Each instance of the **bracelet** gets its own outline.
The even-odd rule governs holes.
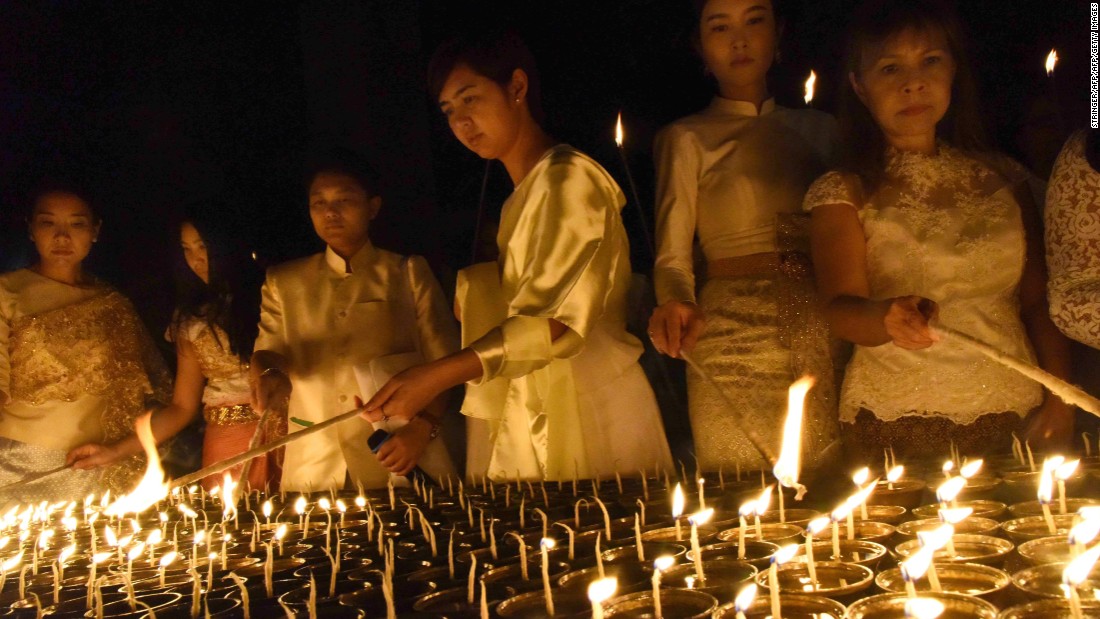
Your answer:
[[[286,372],[285,372],[280,368],[275,366],[264,369],[260,374],[261,377],[267,376],[271,374],[275,374],[276,373],[281,375],[286,376]]]
[[[441,425],[437,422],[432,417],[421,412],[416,415],[413,419],[421,419],[430,424],[429,441],[433,440],[439,436]]]

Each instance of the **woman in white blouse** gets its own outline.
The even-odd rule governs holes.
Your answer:
[[[1013,431],[1024,431],[1023,416],[1032,415],[1025,434],[1033,447],[1063,446],[1073,427],[1072,409],[1033,382],[934,330],[934,321],[977,338],[1013,356],[1030,360],[1062,378],[1069,376],[1068,345],[1049,317],[1039,217],[1021,166],[983,146],[976,96],[957,22],[939,3],[923,0],[901,3],[877,1],[867,3],[854,17],[846,65],[851,86],[843,92],[841,122],[846,154],[841,168],[816,180],[804,200],[812,215],[813,254],[822,300],[833,332],[857,345],[847,369],[840,401],[840,418],[849,452],[867,462],[878,461],[883,448],[895,447],[900,458],[940,458],[953,443],[965,456],[1008,450]]]
[[[657,349],[673,357],[689,356],[711,376],[707,379],[688,368],[689,405],[696,455],[703,469],[766,466],[753,444],[754,439],[774,454],[779,452],[787,386],[802,373],[814,374],[818,382],[811,394],[803,444],[804,461],[810,467],[835,436],[835,400],[827,334],[811,307],[807,262],[798,251],[797,214],[806,188],[831,162],[836,129],[830,116],[808,109],[788,109],[777,106],[768,91],[767,72],[777,57],[782,24],[770,0],[711,0],[696,3],[699,19],[694,39],[707,72],[716,79],[718,93],[709,106],[664,128],[656,139],[658,244],[655,278],[658,306],[650,320],[650,334]],[[697,237],[706,261],[705,274],[697,274],[693,265],[693,242]],[[710,377],[723,388],[717,392]],[[697,298],[697,280],[703,281]]]

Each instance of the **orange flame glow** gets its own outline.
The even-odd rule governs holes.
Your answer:
[[[1059,58],[1055,49],[1051,49],[1046,58],[1045,62],[1045,66],[1046,72],[1048,76],[1052,75],[1054,71]]]
[[[811,103],[814,98],[815,90],[815,86],[817,75],[812,69],[811,72],[805,83],[805,89],[804,100],[807,105]]]
[[[624,134],[622,122],[622,116],[621,111],[618,113],[615,131],[615,141],[617,146],[621,148],[624,142]]]
[[[805,491],[804,487],[799,484],[802,423],[805,399],[808,392],[815,383],[813,376],[804,376],[789,386],[788,399],[788,411],[785,423],[781,452],[779,457],[773,469],[773,474],[782,486],[797,489],[796,500],[800,500]]]
[[[169,486],[165,481],[165,474],[161,466],[154,436],[151,427],[151,413],[146,412],[135,420],[135,432],[145,452],[147,459],[147,464],[145,474],[135,489],[128,494],[120,497],[105,510],[107,516],[120,516],[127,513],[140,513],[166,497],[169,491]]]

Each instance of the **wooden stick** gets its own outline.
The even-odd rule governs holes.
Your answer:
[[[723,389],[712,376],[701,367],[694,359],[691,354],[681,350],[681,356],[693,370],[701,376],[715,390],[728,406],[727,414],[733,417],[738,427],[747,437],[769,466],[774,465],[777,458],[773,456],[761,439],[747,425],[740,423],[742,418],[738,406],[731,402]]]
[[[261,413],[255,430],[249,444],[248,449],[253,450],[259,446],[264,437],[264,432],[265,424],[272,411],[269,407]],[[244,486],[247,484],[251,467],[254,459],[250,459],[244,464],[238,483]]]
[[[196,482],[208,476],[222,472],[236,465],[267,453],[273,450],[342,422],[355,418],[361,413],[367,410],[364,406],[348,411],[304,429],[286,435],[272,442],[250,450],[233,457],[213,464],[200,470],[170,482],[170,488],[186,486]]]
[[[60,472],[69,469],[69,465],[62,465],[52,469],[45,471],[29,474],[23,478],[14,482],[9,483],[0,487],[0,491],[5,491],[10,489],[16,487],[34,482]]]
[[[1075,386],[1026,361],[1002,351],[969,335],[941,325],[934,325],[933,329],[945,336],[981,353],[991,359],[1041,384],[1068,404],[1074,405],[1094,415],[1100,416],[1100,400]]]

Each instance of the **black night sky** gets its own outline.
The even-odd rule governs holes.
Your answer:
[[[178,249],[170,222],[190,204],[215,204],[242,221],[262,261],[269,264],[318,250],[306,212],[300,169],[310,150],[343,144],[365,152],[387,181],[383,213],[371,234],[380,246],[427,255],[445,286],[470,259],[476,209],[485,165],[453,140],[424,87],[424,69],[434,46],[457,27],[503,22],[516,26],[535,51],[543,76],[545,105],[553,133],[596,157],[627,187],[611,135],[617,110],[623,109],[629,158],[647,216],[652,220],[650,142],[659,126],[704,106],[711,93],[686,39],[691,20],[688,0],[390,0],[325,0],[307,3],[9,0],[0,4],[0,271],[23,266],[31,255],[23,221],[26,191],[44,175],[61,173],[89,179],[105,218],[104,235],[93,253],[92,269],[130,295],[155,334],[162,330],[171,309],[170,265]],[[1088,4],[1078,0],[960,0],[960,11],[969,30],[989,128],[1000,147],[1044,176],[1069,129],[1087,124]],[[782,41],[783,62],[773,70],[773,87],[782,105],[801,106],[802,83],[812,67],[819,73],[817,107],[831,112],[841,75],[838,66],[850,0],[795,0]],[[493,217],[510,188],[502,168],[491,166],[487,214]],[[650,268],[634,204],[625,214],[632,231],[636,271]],[[1050,48],[1057,48],[1062,59],[1054,83],[1045,76],[1041,64]]]

